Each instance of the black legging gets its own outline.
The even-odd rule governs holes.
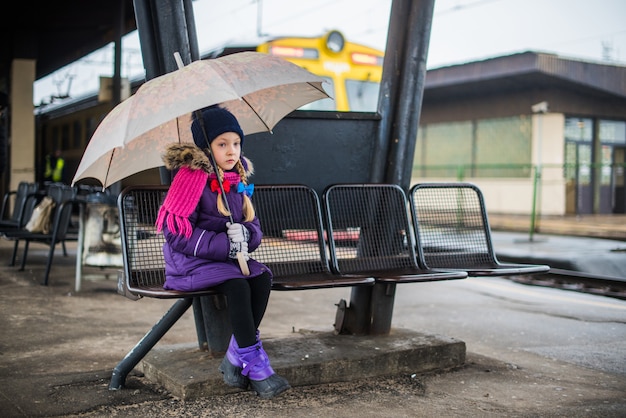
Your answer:
[[[267,272],[261,275],[253,278],[241,279],[231,279],[217,286],[216,290],[226,295],[227,301],[228,311],[234,335],[239,347],[248,347],[256,343],[256,331],[259,327],[267,306],[271,289],[271,277]]]

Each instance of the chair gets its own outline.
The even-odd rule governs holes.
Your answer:
[[[49,249],[44,277],[42,284],[47,285],[56,246],[56,244],[61,243],[64,255],[67,256],[67,250],[65,246],[65,240],[74,240],[77,238],[69,237],[67,233],[74,204],[81,204],[74,199],[75,195],[75,190],[71,186],[60,184],[51,184],[46,191],[46,195],[52,198],[55,203],[55,206],[51,215],[51,227],[49,233],[31,232],[22,227],[15,230],[5,232],[6,237],[15,241],[11,265],[15,265],[20,240],[25,242],[24,247],[22,260],[19,270],[22,272],[25,268],[30,242],[42,243],[49,246]],[[31,195],[28,200],[38,199],[38,196]]]
[[[378,283],[404,283],[459,279],[467,278],[467,273],[456,271],[439,271],[425,267],[415,250],[412,228],[408,213],[408,203],[405,192],[398,186],[391,184],[339,184],[328,187],[323,194],[328,228],[328,238],[330,246],[330,254],[334,255],[333,268],[342,273],[360,273],[367,272],[375,277]]]
[[[477,186],[467,183],[424,183],[414,185],[410,191],[414,228],[418,238],[418,244],[423,248],[426,265],[432,268],[456,269],[468,272],[469,276],[503,276],[545,273],[549,271],[549,266],[543,265],[512,263],[501,263],[497,258],[494,250],[483,194]]]
[[[0,232],[17,229],[23,226],[27,222],[34,207],[34,200],[29,201],[28,197],[38,191],[38,184],[23,181],[19,183],[17,190],[5,193],[0,211]],[[9,210],[10,200],[14,197],[13,207]],[[29,209],[27,205],[27,202],[32,203]]]

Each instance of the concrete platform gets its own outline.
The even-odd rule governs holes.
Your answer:
[[[555,235],[575,237],[608,239],[622,241],[626,241],[626,214],[608,214],[602,215],[590,214],[588,215],[565,215],[561,216],[553,215],[538,216],[535,222],[534,231],[537,234]],[[531,215],[496,214],[489,212],[489,221],[492,231],[520,232],[529,234],[531,228]]]
[[[626,278],[626,242],[606,239],[564,236],[558,235],[535,235],[531,241],[528,234],[512,232],[501,232],[497,231],[492,233],[493,244],[499,260],[523,263],[540,264],[546,264],[555,269],[566,269],[601,276],[616,278]]]
[[[466,346],[463,341],[448,337],[425,334],[403,329],[393,329],[389,336],[362,336],[336,335],[332,332],[304,331],[288,337],[263,340],[263,345],[271,359],[274,370],[289,381],[292,387],[351,381],[367,378],[404,374],[419,374],[449,370],[465,365]],[[146,377],[180,399],[187,400],[241,391],[224,384],[218,368],[223,356],[210,357],[208,353],[200,351],[196,343],[153,348],[139,365]]]
[[[108,389],[113,368],[172,304],[171,300],[146,299],[133,302],[116,293],[116,278],[90,268],[93,278],[84,280],[81,292],[74,291],[75,245],[69,244],[70,257],[63,257],[58,248],[49,286],[40,286],[47,253],[43,246],[31,246],[26,271],[0,263],[0,351],[0,409],[3,417],[137,417],[154,418],[195,416],[292,418],[296,417],[482,417],[487,418],[516,417],[623,418],[626,410],[626,375],[624,356],[626,349],[626,301],[569,291],[525,285],[500,278],[484,278],[402,285],[396,294],[391,337],[384,346],[371,340],[349,355],[374,347],[385,355],[369,359],[382,369],[395,344],[404,344],[415,338],[414,344],[424,351],[401,373],[375,378],[342,377],[342,382],[301,386],[296,375],[292,380],[294,388],[273,400],[261,400],[251,392],[236,392],[190,400],[183,401],[172,393],[173,384],[184,378],[195,381],[213,379],[222,391],[227,390],[216,369],[218,360],[196,350],[194,313],[189,310],[148,354],[146,365],[159,352],[158,371],[173,380],[160,386],[144,376],[139,366],[128,376],[126,389],[114,391]],[[352,343],[360,338],[332,336],[337,301],[349,297],[349,289],[339,288],[294,292],[273,292],[261,329],[269,350],[281,373],[291,373],[289,367],[281,366],[275,350],[295,351],[290,341],[310,338],[303,330],[321,331],[301,347],[299,353],[285,361],[308,366],[322,335],[332,341]],[[601,245],[593,240],[579,247],[541,236],[536,237],[553,251],[569,249],[570,257],[580,257]],[[468,348],[463,366],[440,374],[438,370],[448,364],[436,357],[437,350],[464,349]],[[13,242],[0,239],[0,260],[10,260]],[[513,248],[530,245],[514,235],[505,238]],[[184,369],[174,364],[187,358],[193,366]],[[340,364],[341,356],[337,357],[323,367]],[[606,248],[624,247],[624,242],[614,242]],[[420,331],[400,334],[405,329]]]
[[[359,380],[363,378],[444,371],[463,366],[465,362],[465,343],[457,339],[414,332],[402,329],[393,329],[389,336],[353,336],[335,335],[331,332],[306,331],[275,339],[264,339],[264,346],[270,356],[274,369],[288,380],[293,387]],[[626,277],[626,262],[624,241],[576,236],[536,234],[531,241],[525,232],[494,231],[492,237],[499,260],[524,263],[548,264],[553,268],[567,269],[613,277]],[[191,344],[154,348],[138,365],[148,379],[179,398],[187,400],[213,395],[232,393],[239,391],[225,385],[217,368],[222,359],[222,355],[210,359],[208,353],[200,351],[195,343]],[[571,230],[565,219],[545,219],[543,225],[554,230]],[[624,227],[619,218],[610,218],[615,231],[623,231]],[[587,231],[596,229],[597,224],[586,225]],[[595,217],[596,222],[606,219]]]

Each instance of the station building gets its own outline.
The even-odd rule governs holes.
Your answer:
[[[626,199],[624,179],[626,146],[626,66],[603,62],[591,62],[565,58],[550,53],[525,52],[516,54],[429,70],[427,74],[419,131],[416,144],[412,183],[435,181],[465,181],[474,183],[482,189],[490,213],[528,214],[534,211],[540,215],[595,214],[626,213]]]

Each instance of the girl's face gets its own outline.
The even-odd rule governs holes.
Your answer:
[[[216,163],[222,170],[226,171],[231,170],[240,159],[241,151],[241,140],[238,134],[231,132],[225,132],[214,139],[211,143],[211,148]]]

